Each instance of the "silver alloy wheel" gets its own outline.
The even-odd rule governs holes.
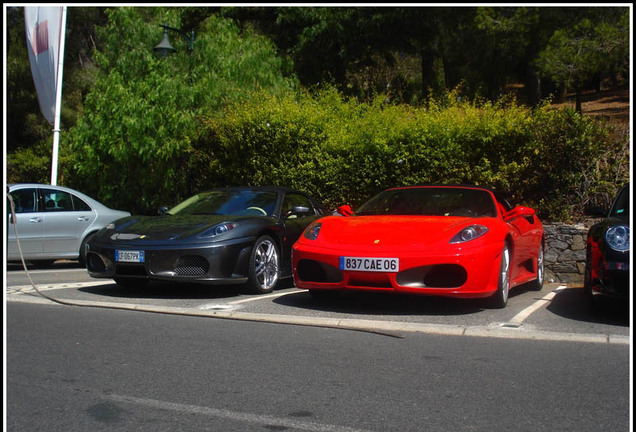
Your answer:
[[[501,263],[499,267],[499,285],[495,294],[492,298],[493,305],[498,308],[505,308],[508,303],[508,294],[510,291],[510,250],[506,244],[501,255]]]
[[[544,276],[544,249],[543,244],[540,248],[537,265],[537,278],[540,283],[543,284]]]
[[[258,290],[262,292],[269,292],[276,284],[279,277],[279,259],[276,246],[272,240],[266,237],[256,244],[253,256],[253,262],[254,268],[253,272],[254,280]]]
[[[502,256],[500,278],[499,285],[500,283],[500,298],[502,307],[506,305],[508,299],[510,284],[510,256],[508,247],[506,246],[503,251]]]
[[[543,286],[544,280],[544,273],[545,275],[544,268],[545,264],[544,263],[544,247],[541,243],[537,259],[537,268],[536,272],[537,276],[536,280],[532,283],[531,288],[537,291],[541,290]]]

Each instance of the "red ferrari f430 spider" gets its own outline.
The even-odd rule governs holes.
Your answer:
[[[525,284],[538,291],[542,288],[544,273],[544,233],[542,224],[533,209],[521,206],[513,207],[490,189],[476,186],[457,186],[434,185],[392,188],[378,194],[353,213],[348,206],[337,215],[320,218],[308,226],[293,247],[293,273],[296,286],[317,295],[344,290],[366,290],[387,291],[467,298],[490,298],[494,307],[502,308],[506,306],[510,288]]]

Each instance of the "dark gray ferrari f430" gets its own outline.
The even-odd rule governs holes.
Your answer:
[[[90,276],[97,278],[111,278],[123,286],[141,286],[151,280],[160,280],[178,283],[223,284],[245,284],[252,292],[261,293],[270,292],[281,278],[291,277],[291,247],[309,224],[324,214],[325,210],[314,198],[300,191],[276,187],[240,188],[215,189],[195,195],[169,210],[164,208],[160,216],[131,216],[116,220],[99,231],[87,244],[86,263]]]

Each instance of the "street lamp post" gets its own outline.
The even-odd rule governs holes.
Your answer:
[[[188,33],[183,31],[183,30],[171,27],[164,24],[158,25],[164,29],[163,36],[161,41],[158,45],[154,47],[154,51],[161,57],[166,57],[177,51],[172,45],[169,40],[168,31],[172,31],[177,33],[183,37],[187,42],[188,49],[190,56],[190,67],[189,74],[191,74],[192,66],[192,56],[194,48],[195,34],[194,30]]]

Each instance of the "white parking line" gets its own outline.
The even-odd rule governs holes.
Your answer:
[[[523,310],[512,318],[507,324],[518,325],[522,324],[531,314],[548,303],[556,296],[557,292],[567,288],[567,285],[561,285],[528,307]]]
[[[38,290],[43,291],[68,288],[78,288],[96,286],[103,285],[107,285],[113,283],[108,281],[92,281],[90,282],[64,283],[42,285],[36,284]],[[31,293],[36,292],[32,285],[23,285],[21,286],[7,286],[5,290],[7,293],[16,294],[27,293]]]
[[[290,429],[314,432],[365,432],[364,430],[341,426],[296,420],[297,419],[277,417],[269,415],[255,414],[188,404],[183,404],[165,401],[121,395],[112,395],[106,396],[115,402],[136,404],[141,406],[176,412],[184,414],[197,414],[226,419],[253,424],[270,428]]]
[[[291,294],[295,294],[296,293],[301,292],[304,290],[296,289],[293,291],[277,293],[266,295],[262,295],[258,296],[230,302],[227,304],[234,305],[244,303],[261,300],[280,297]]]

